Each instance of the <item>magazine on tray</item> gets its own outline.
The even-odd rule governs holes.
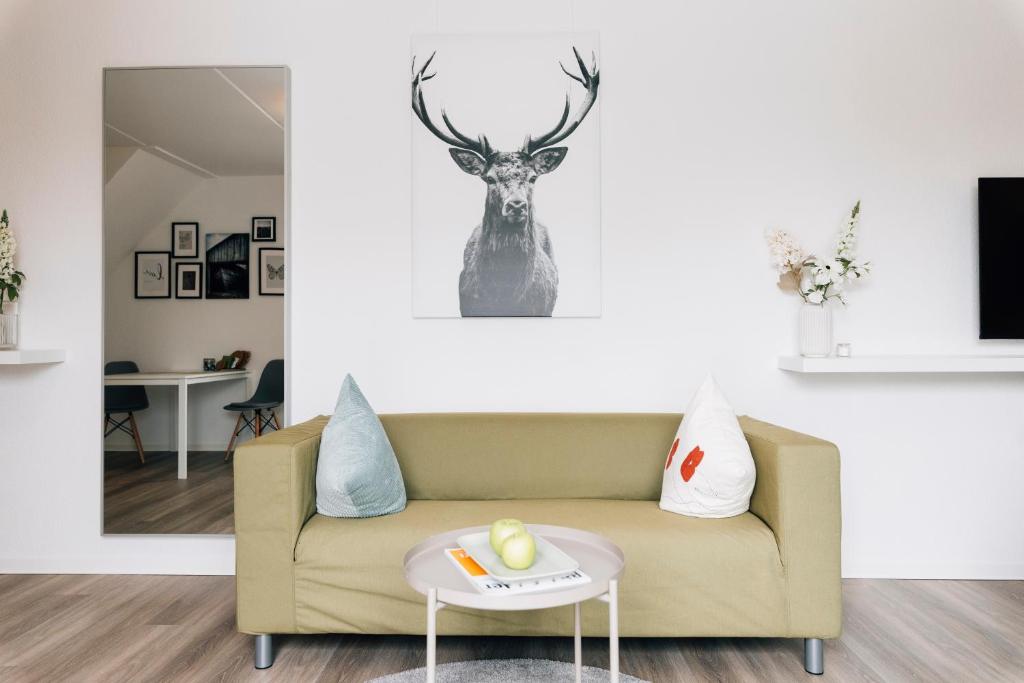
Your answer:
[[[495,595],[499,594],[514,595],[587,584],[591,581],[590,577],[578,569],[564,575],[552,576],[543,578],[512,582],[503,582],[493,578],[461,548],[449,548],[444,551],[449,560],[459,569],[461,574],[481,593]]]

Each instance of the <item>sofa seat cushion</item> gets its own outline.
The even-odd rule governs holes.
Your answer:
[[[624,550],[627,565],[620,586],[620,629],[622,636],[777,636],[788,632],[786,581],[774,533],[750,512],[724,519],[698,519],[661,511],[655,501],[592,500],[520,500],[452,501],[410,500],[405,510],[389,516],[359,519],[313,516],[302,529],[295,550],[295,594],[297,630],[302,633],[422,634],[425,630],[425,598],[408,587],[403,574],[403,557],[410,547],[429,536],[452,529],[488,524],[498,518],[515,517],[527,522],[575,527],[605,535]],[[438,614],[438,633],[473,635],[571,635],[573,611],[567,607],[530,612],[483,612],[449,607]],[[607,606],[592,600],[583,606],[585,635],[607,635]]]

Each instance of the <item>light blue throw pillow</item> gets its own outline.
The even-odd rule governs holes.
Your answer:
[[[320,514],[333,517],[370,517],[391,514],[405,509],[407,499],[403,480],[396,456],[380,421],[351,376],[347,375],[342,385],[334,413],[323,432],[320,445],[316,476],[317,510]]]

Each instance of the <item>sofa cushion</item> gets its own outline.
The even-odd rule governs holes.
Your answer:
[[[303,527],[295,551],[296,623],[299,632],[420,633],[425,632],[424,598],[407,586],[403,573],[403,557],[410,547],[429,536],[446,530],[486,524],[501,517],[517,517],[527,522],[575,527],[603,534],[623,548],[627,566],[620,585],[620,629],[623,636],[774,636],[787,632],[786,581],[774,535],[761,520],[750,512],[724,519],[699,519],[663,512],[654,501],[585,500],[451,501],[410,500],[404,512],[384,517],[349,520],[315,515]],[[438,614],[440,634],[570,635],[572,631],[572,610],[567,607],[552,610],[500,613],[448,608]],[[607,607],[592,601],[583,606],[585,634],[607,634]]]
[[[335,517],[366,517],[391,514],[404,509],[406,502],[406,493],[401,471],[391,445],[379,419],[351,376],[346,375],[338,397],[335,412],[328,422],[321,437],[316,474],[316,506],[318,513]]]
[[[451,413],[443,414],[382,414],[381,420],[398,457],[409,499],[449,500],[532,499],[576,498],[581,499],[654,500],[660,498],[662,465],[680,421],[681,414],[492,413]]]

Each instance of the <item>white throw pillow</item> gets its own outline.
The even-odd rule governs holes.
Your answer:
[[[696,517],[715,518],[735,516],[747,511],[755,482],[755,467],[749,446],[732,409],[710,374],[691,401],[678,430],[665,463],[660,508],[667,511]]]

